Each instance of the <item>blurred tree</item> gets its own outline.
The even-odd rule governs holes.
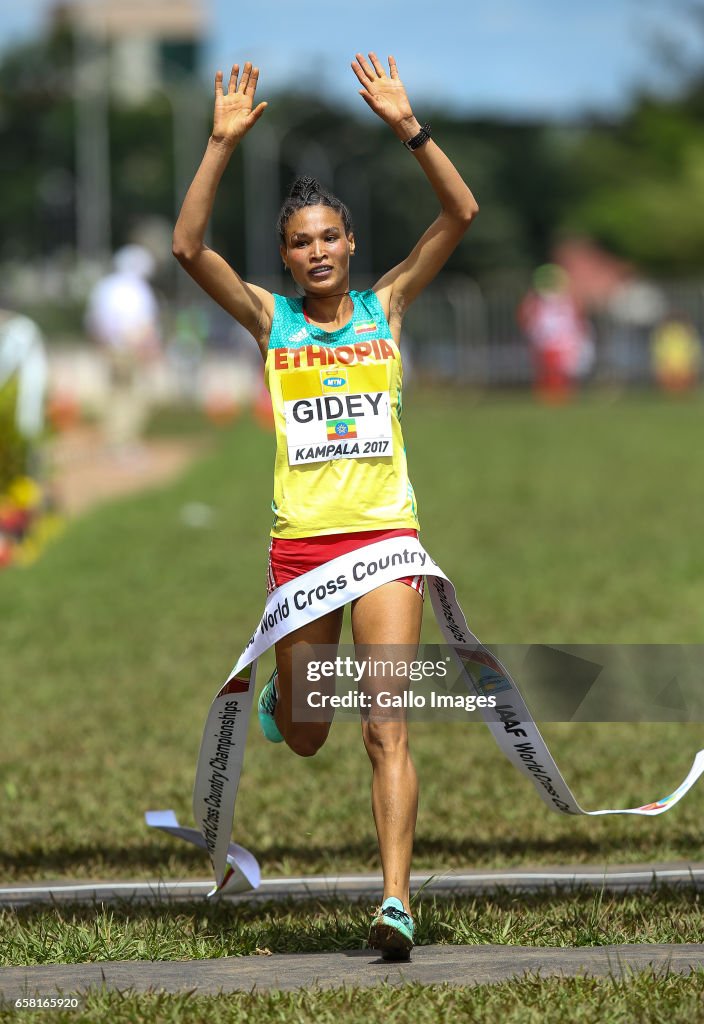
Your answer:
[[[0,208],[0,258],[26,259],[75,245],[73,63],[73,42],[70,33],[59,26],[44,39],[10,49],[0,59],[0,187],[5,200]],[[357,263],[371,273],[381,272],[405,257],[437,212],[437,203],[420,170],[387,129],[361,109],[357,119],[313,98],[290,92],[274,98],[266,115],[279,140],[281,162],[278,175],[280,197],[311,155],[324,154],[319,177],[351,203],[365,257]],[[546,257],[554,222],[571,196],[570,182],[563,172],[563,141],[557,129],[538,125],[469,122],[429,112],[435,135],[460,167],[488,214],[478,219],[469,242],[452,256],[447,269],[481,276],[523,272]],[[146,105],[123,107],[110,104],[110,141],[112,229],[114,247],[123,244],[143,217],[173,218],[173,99],[157,94]],[[243,159],[241,150],[236,153],[219,194],[213,220],[213,244],[245,274]],[[209,92],[203,87],[203,117],[209,116]],[[271,246],[279,244],[271,223]],[[194,154],[194,169],[201,154]]]
[[[643,93],[634,99],[630,112],[616,123],[594,120],[583,125],[565,126],[448,117],[439,111],[423,111],[437,138],[469,182],[483,210],[466,241],[449,260],[448,270],[468,273],[480,279],[526,278],[531,268],[548,259],[554,239],[566,233],[589,235],[618,255],[654,273],[687,274],[704,268],[704,206],[700,201],[704,176],[704,73],[695,65],[680,71],[679,90],[666,97]],[[73,46],[71,34],[59,24],[45,38],[8,49],[0,58],[0,259],[29,259],[75,246]],[[420,170],[389,131],[360,106],[359,117],[322,104],[319,99],[288,92],[272,98],[265,116],[278,141],[280,164],[274,178],[281,197],[295,173],[319,169],[320,179],[349,202],[359,235],[358,268],[369,274],[382,272],[406,256],[437,211],[437,203]],[[110,108],[111,195],[113,246],[126,243],[140,220],[160,217],[171,223],[174,216],[174,110],[179,98],[158,93],[145,105]],[[219,193],[213,221],[212,244],[246,275],[245,204],[257,199],[245,195],[243,148],[236,153]],[[209,86],[202,86],[203,138],[207,136],[210,111]],[[272,222],[270,239],[273,253],[278,243]],[[704,24],[704,3],[694,5]],[[662,46],[672,64],[672,47]],[[201,153],[193,152],[194,170]]]
[[[700,272],[704,266],[704,205],[700,199],[704,191],[704,70],[700,62],[692,62],[675,39],[662,36],[653,42],[654,54],[666,68],[675,84],[667,97],[643,90],[636,96],[626,117],[615,125],[596,121],[584,129],[572,148],[567,175],[575,183],[576,202],[560,221],[561,230],[590,235],[615,253],[658,275],[679,276]],[[693,30],[704,41],[704,2],[687,2]]]
[[[58,30],[43,39],[14,47],[5,53],[0,64],[0,190],[3,200],[0,210],[0,251],[5,258],[25,258],[66,243],[65,232],[72,219],[73,120],[71,94],[72,70],[72,38],[66,30]]]
[[[572,173],[580,198],[561,221],[562,231],[589,235],[617,254],[653,273],[675,276],[700,271],[704,265],[704,205],[701,200],[704,189],[704,125],[682,101],[658,101],[644,97],[624,124],[617,127],[596,125],[584,133],[572,152]]]
[[[116,248],[128,241],[137,225],[146,218],[157,216],[172,221],[174,216],[173,183],[173,136],[172,111],[164,96],[156,94],[147,104],[123,106],[112,104],[110,113],[112,237]]]
[[[431,110],[422,116],[432,123],[434,136],[461,170],[488,216],[480,216],[472,227],[470,240],[454,253],[446,269],[482,277],[497,274],[524,273],[548,256],[555,223],[573,199],[573,190],[564,169],[566,165],[565,137],[571,130],[542,125],[460,120]],[[332,180],[326,180],[324,162],[318,175],[326,186],[335,189],[349,204],[359,234],[358,246],[370,248],[368,263],[376,274],[384,271],[406,256],[438,211],[438,204],[420,168],[385,126],[362,110],[359,119],[346,115],[342,128],[339,110],[325,107],[308,97],[287,95],[277,98],[267,111],[282,141],[281,195],[301,168],[297,161],[311,139],[319,143],[333,172]],[[355,208],[349,179],[356,179],[355,195],[361,200],[368,193],[369,212]],[[309,115],[301,122],[300,109],[307,108]]]

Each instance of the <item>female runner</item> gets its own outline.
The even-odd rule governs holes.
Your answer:
[[[226,95],[221,71],[216,74],[214,122],[206,153],[185,198],[174,232],[173,253],[194,280],[252,334],[261,352],[274,410],[277,444],[268,591],[353,549],[394,536],[418,536],[419,527],[400,426],[402,372],[399,348],[403,318],[408,306],[441,269],[479,210],[475,199],[455,167],[414,116],[393,57],[388,57],[388,75],[375,54],[357,54],[352,66],[365,102],[391,129],[421,167],[440,204],[440,212],[408,256],[365,292],[350,291],[349,266],[356,245],[349,212],[340,200],[324,191],[312,178],[297,180],[279,216],[280,256],[303,297],[286,298],[244,281],[204,240],[218,185],[235,148],[264,112],[267,103],[253,104],[260,70],[249,62],[233,66]],[[383,872],[384,899],[371,925],[369,944],[388,958],[407,958],[413,943],[413,922],[410,915],[409,877],[418,798],[417,776],[408,749],[406,720],[384,720],[362,713],[362,735],[372,768],[372,804]],[[331,722],[296,722],[292,713],[292,648],[298,643],[338,645],[344,611],[341,607],[296,630],[275,644],[277,669],[260,695],[259,718],[267,739],[285,743],[300,756],[313,756],[326,740]],[[414,652],[419,642],[423,604],[423,577],[411,576],[377,587],[351,603],[352,634],[356,646],[405,645]],[[357,396],[340,414],[340,405],[325,403],[327,375],[318,371],[328,365],[345,392]],[[292,399],[306,399],[307,421],[303,424],[290,414]],[[365,457],[353,437],[375,436],[375,454]]]

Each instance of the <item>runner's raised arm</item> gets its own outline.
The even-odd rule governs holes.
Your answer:
[[[274,306],[273,296],[263,288],[245,282],[222,257],[203,243],[219,183],[232,154],[243,137],[257,121],[267,106],[264,101],[252,109],[260,70],[247,61],[239,79],[239,65],[233,65],[227,95],[223,91],[223,74],[218,70],[215,80],[215,100],[213,130],[202,161],[185,198],[173,235],[173,254],[192,278],[217,302],[254,336],[261,350],[265,354]]]
[[[441,205],[441,213],[425,232],[408,257],[382,277],[373,288],[390,316],[390,322],[402,317],[406,308],[438,273],[456,247],[479,210],[476,200],[458,171],[440,147],[430,139],[414,115],[393,56],[388,56],[389,76],[385,71],[376,54],[369,52],[369,63],[360,52],[351,66],[361,85],[360,93],[371,109],[390,126],[402,143],[415,142],[412,153],[422,168]]]

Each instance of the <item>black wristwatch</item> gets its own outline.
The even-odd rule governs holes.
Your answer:
[[[410,151],[414,151],[421,147],[430,139],[432,134],[430,125],[428,124],[422,126],[420,131],[416,135],[409,139],[402,142],[403,145]]]

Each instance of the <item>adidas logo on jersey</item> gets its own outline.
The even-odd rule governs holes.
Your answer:
[[[303,340],[308,337],[308,332],[307,328],[303,327],[293,334],[289,336],[288,341],[295,344]]]

